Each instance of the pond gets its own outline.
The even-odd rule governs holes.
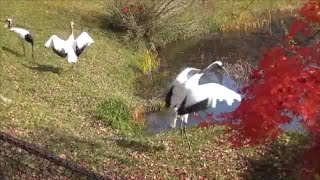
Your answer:
[[[284,16],[278,16],[279,18],[273,21],[271,28],[258,30],[254,32],[235,32],[213,33],[207,34],[202,36],[180,41],[174,42],[161,49],[160,50],[161,64],[160,68],[168,70],[170,77],[175,77],[180,71],[186,67],[193,67],[201,69],[205,67],[212,62],[218,60],[223,62],[232,64],[239,60],[246,61],[253,65],[257,65],[261,56],[265,49],[279,42],[280,37],[285,33],[280,22],[283,21],[288,23],[292,17]],[[158,112],[150,112],[146,114],[145,119],[146,124],[149,131],[157,133],[171,129],[169,123],[170,119],[173,118],[173,112],[169,110]],[[193,116],[189,116],[188,123],[189,126],[197,124],[199,122]],[[295,129],[299,128],[297,123],[295,123],[291,126],[286,126],[287,130],[291,128]],[[179,127],[180,122],[177,122],[177,126]],[[272,29],[272,33],[270,33],[270,29]],[[228,84],[232,83],[232,79]]]

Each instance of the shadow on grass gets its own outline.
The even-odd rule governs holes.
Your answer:
[[[143,142],[135,140],[125,139],[117,139],[116,142],[117,145],[121,147],[128,148],[136,151],[143,152],[148,152],[161,151],[165,150],[165,147],[160,145],[153,145],[146,143],[148,142]]]
[[[11,49],[7,47],[2,46],[2,50],[3,50],[17,57],[23,57],[23,55],[14,50]]]
[[[247,179],[257,179],[261,180],[278,179],[299,179],[299,174],[302,161],[302,154],[306,148],[309,142],[307,137],[303,135],[290,135],[293,140],[291,140],[288,143],[284,141],[278,141],[269,145],[259,153],[255,156],[251,158],[248,158],[248,166],[247,175],[248,175]]]
[[[40,131],[39,130],[37,135],[33,137],[32,141],[39,142],[45,142],[42,144],[45,144],[46,148],[50,150],[50,151],[54,150],[59,152],[61,150],[68,152],[69,151],[73,151],[76,149],[82,149],[83,152],[88,151],[93,151],[96,149],[101,149],[103,145],[93,139],[89,139],[75,136],[72,134],[59,129],[53,128],[44,128],[44,129]]]
[[[54,139],[53,138],[51,139],[50,140],[52,144],[61,144],[61,143],[65,144],[65,149],[69,149],[71,150],[75,148],[80,146],[80,143],[82,147],[94,150],[94,149],[98,149],[102,148],[102,144],[92,141],[87,140],[73,136],[65,134],[59,134],[61,135],[56,135]]]
[[[120,163],[123,164],[129,165],[133,165],[135,162],[135,160],[127,158],[127,157],[115,154],[110,154],[106,156],[108,157],[115,160]]]
[[[132,69],[136,74],[142,74],[143,72],[141,68],[135,65],[129,64],[128,63],[128,68]]]
[[[34,66],[27,66],[29,69],[34,70],[40,72],[50,72],[56,74],[60,74],[62,69],[58,67],[55,67],[51,65],[37,64]]]
[[[4,171],[5,171],[4,167],[0,167],[0,179],[5,179]]]

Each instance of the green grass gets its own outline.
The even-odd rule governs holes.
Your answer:
[[[102,103],[98,109],[96,117],[106,125],[118,130],[126,135],[133,135],[141,132],[143,127],[141,126],[143,125],[134,122],[130,109],[127,105],[127,103],[123,101],[121,97],[111,97],[106,100],[106,101]]]
[[[17,23],[30,28],[34,35],[35,39],[35,61],[31,59],[30,51],[27,51],[27,57],[21,56],[23,52],[19,41],[14,34],[7,32],[7,29],[1,28],[1,46],[2,65],[1,78],[2,82],[1,91],[5,97],[12,99],[13,103],[5,110],[9,119],[24,119],[19,121],[11,122],[11,126],[36,130],[55,124],[60,128],[68,131],[77,128],[82,128],[86,129],[85,126],[89,126],[92,119],[91,114],[96,110],[96,106],[106,98],[112,95],[121,95],[129,107],[134,106],[138,98],[134,96],[135,86],[135,74],[134,67],[138,66],[138,59],[134,52],[127,50],[120,44],[109,38],[109,35],[101,28],[103,19],[101,17],[103,12],[100,8],[98,1],[81,1],[59,2],[24,1],[20,2],[14,1],[2,1],[1,3],[8,7],[16,7],[9,10],[1,8],[1,19],[8,17],[12,17],[16,19]],[[83,30],[87,30],[96,42],[84,52],[74,71],[67,62],[56,55],[49,49],[45,49],[43,44],[52,34],[56,34],[61,37],[67,38],[70,33],[69,28],[69,24],[71,20],[76,22],[76,34]],[[7,126],[8,122],[3,120],[3,126]],[[83,124],[78,123],[79,119],[83,120]],[[40,8],[25,8],[34,6]],[[66,9],[69,5],[72,9]]]
[[[132,111],[144,100],[150,98],[147,93],[155,95],[156,89],[151,91],[145,86],[139,86],[139,81],[144,81],[148,86],[148,79],[139,73],[142,54],[121,43],[112,32],[105,29],[105,23],[106,9],[103,1],[97,0],[44,1],[40,0],[27,1],[9,0],[0,0],[0,17],[1,21],[9,17],[14,18],[19,26],[23,26],[31,30],[35,39],[35,60],[31,59],[31,48],[27,46],[27,55],[23,56],[22,48],[17,37],[1,25],[0,30],[0,94],[12,100],[11,104],[0,101],[0,130],[10,133],[23,139],[39,144],[60,155],[84,164],[88,167],[102,174],[143,177],[143,173],[148,176],[167,177],[180,177],[186,173],[192,177],[207,176],[222,179],[233,177],[240,177],[242,170],[237,169],[242,162],[238,159],[239,153],[230,149],[228,144],[219,144],[222,132],[220,128],[199,129],[195,128],[190,130],[190,137],[193,147],[189,151],[183,140],[175,131],[154,136],[141,136],[130,138],[117,139],[122,133],[121,131],[132,133],[136,130],[127,130],[136,126],[128,123],[132,116],[127,113]],[[44,48],[44,43],[51,35],[55,34],[66,39],[70,35],[69,24],[71,20],[75,22],[75,34],[79,34],[83,30],[87,31],[95,41],[81,56],[73,71],[65,60],[60,58],[49,49]],[[122,112],[118,112],[110,102],[117,103]],[[121,97],[114,101],[113,97]],[[154,104],[162,104],[154,100]],[[228,167],[233,174],[227,171]],[[161,82],[155,78],[155,82]],[[101,118],[97,119],[100,114]]]
[[[0,32],[0,44],[1,66],[0,77],[1,81],[0,94],[13,101],[9,104],[0,104],[0,124],[1,130],[12,133],[19,137],[45,146],[59,154],[63,153],[74,159],[83,159],[83,155],[92,154],[100,158],[86,142],[102,142],[102,152],[109,148],[109,142],[104,142],[104,138],[119,132],[101,123],[95,117],[99,105],[106,101],[110,96],[121,96],[122,100],[130,110],[140,102],[141,98],[135,95],[136,85],[136,71],[139,67],[139,56],[134,52],[129,50],[112,38],[110,34],[103,29],[104,6],[98,1],[9,1],[0,2],[0,19],[14,18],[18,26],[24,26],[32,31],[35,41],[35,60],[31,59],[31,48],[27,46],[27,55],[23,56],[22,47],[17,37],[1,25]],[[75,34],[79,34],[83,30],[87,31],[96,42],[81,55],[80,60],[72,71],[70,64],[53,53],[51,49],[46,49],[43,44],[51,35],[55,34],[66,39],[70,33],[70,20],[75,22]]]
[[[223,1],[215,1],[214,6],[220,8],[216,8],[214,14],[210,20],[212,26],[210,26],[213,30],[218,29],[223,32],[228,31],[254,31],[260,28],[271,28],[270,24],[274,18],[278,18],[279,15],[283,14],[287,14],[293,13],[296,9],[300,7],[303,1],[297,0],[252,0],[227,0]],[[272,13],[276,13],[275,15]]]

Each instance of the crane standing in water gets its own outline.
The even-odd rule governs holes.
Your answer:
[[[187,68],[182,71],[176,78],[174,82],[166,96],[166,107],[170,107],[175,112],[175,116],[171,122],[171,127],[175,128],[177,118],[180,117],[181,121],[181,134],[187,138],[186,131],[186,127],[188,119],[190,113],[196,112],[210,108],[216,108],[217,100],[222,101],[226,101],[228,106],[232,106],[235,100],[241,102],[241,95],[226,87],[219,83],[222,81],[217,80],[213,82],[207,83],[201,83],[201,79],[211,68],[212,70],[215,66],[215,70],[223,69],[228,74],[221,61],[215,61],[203,70],[192,68]],[[188,140],[189,146],[190,148],[190,143]]]

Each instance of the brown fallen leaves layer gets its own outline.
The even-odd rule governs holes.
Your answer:
[[[147,138],[137,143],[141,143],[144,149],[138,149],[127,146],[126,151],[127,155],[123,156],[127,158],[127,161],[121,161],[117,160],[112,163],[106,162],[104,168],[106,174],[112,174],[119,179],[200,179],[264,179],[268,177],[272,177],[272,179],[279,179],[293,177],[297,177],[301,149],[305,147],[306,138],[294,139],[288,134],[289,140],[284,141],[280,140],[276,143],[255,148],[249,147],[237,149],[232,147],[225,139],[227,138],[219,128],[211,128],[203,129],[193,128],[189,130],[189,137],[193,148],[189,150],[185,141],[181,138],[177,132],[162,134]],[[166,148],[158,148],[163,145],[164,143]]]

